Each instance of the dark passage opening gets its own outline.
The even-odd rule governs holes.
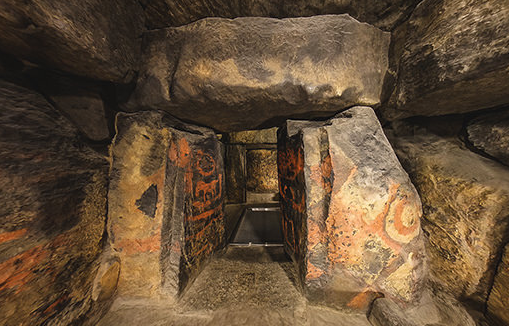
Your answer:
[[[283,240],[281,228],[281,220],[282,218],[280,208],[276,206],[257,206],[255,207],[247,207],[243,210],[242,214],[237,223],[230,240],[230,245],[241,246],[248,246],[252,245],[261,246],[283,246]]]

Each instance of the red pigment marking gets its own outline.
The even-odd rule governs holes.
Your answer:
[[[182,250],[181,249],[180,241],[175,241],[171,246],[171,251],[177,253],[178,253]]]
[[[204,249],[208,249],[207,252],[207,253],[211,251],[210,244],[211,243],[206,243],[206,244],[199,249],[200,250],[195,251],[194,255],[197,256],[198,256],[206,250]]]
[[[195,192],[194,190],[195,196],[198,200],[193,202],[193,206],[202,211],[209,207],[222,197],[222,174],[218,174],[218,179],[207,183],[203,181],[198,181],[195,186]]]
[[[221,207],[217,207],[212,209],[198,215],[194,216],[187,217],[187,220],[190,221],[196,221],[200,220],[205,219],[211,216],[219,210],[220,210]]]
[[[177,165],[182,168],[184,168],[190,164],[191,158],[191,149],[186,139],[185,138],[181,138],[178,142],[178,158]]]
[[[283,219],[283,233],[285,236],[285,240],[287,244],[292,250],[294,253],[297,252],[297,247],[295,242],[294,229],[293,221],[287,218]],[[290,242],[288,234],[292,234],[292,242]],[[291,230],[290,230],[288,226],[289,226],[290,224]]]
[[[198,150],[196,154],[196,169],[201,176],[209,176],[213,174],[215,172],[216,168],[216,163],[213,157],[210,155],[200,150]]]
[[[119,242],[116,246],[128,255],[140,253],[151,252],[155,252],[160,250],[161,243],[160,234],[158,233],[151,237],[142,239],[125,239]]]
[[[27,233],[27,229],[21,229],[19,230],[13,231],[0,234],[0,243],[1,243],[18,239],[25,235]]]
[[[219,211],[220,214],[215,218],[210,220],[202,229],[193,235],[188,236],[187,235],[186,240],[190,240],[194,238],[201,238],[204,234],[207,229],[218,219],[222,217],[222,213]],[[220,206],[213,211],[217,211],[220,210]]]
[[[294,180],[300,172],[302,172],[304,168],[304,162],[301,147],[296,150],[288,149],[285,151],[278,151],[278,164],[279,174],[284,176],[285,179],[290,180]]]
[[[347,305],[350,308],[362,310],[367,308],[375,298],[382,297],[381,295],[368,289],[367,289],[362,292],[356,295]]]
[[[8,289],[17,288],[16,294],[20,292],[23,286],[35,278],[35,276],[32,270],[36,269],[36,266],[42,262],[48,255],[48,251],[44,250],[43,245],[40,245],[17,255],[0,264],[0,291]]]
[[[342,201],[341,197],[336,197],[331,203],[331,211],[327,220],[327,227],[329,239],[335,239],[329,243],[328,250],[328,258],[330,262],[330,268],[339,263],[355,266],[361,263],[364,250],[363,245],[365,241],[354,241],[357,239],[368,239],[370,234],[378,236],[384,244],[390,248],[396,256],[400,254],[401,244],[391,238],[387,233],[385,229],[386,218],[390,211],[391,205],[396,201],[398,191],[400,184],[392,184],[389,188],[389,197],[382,212],[378,214],[374,221],[370,222],[366,222],[363,218],[364,212],[357,207],[346,207]],[[348,184],[352,177],[356,169],[353,169],[344,184]],[[389,259],[388,264],[397,259],[397,257]]]
[[[318,244],[321,243],[322,235],[319,227],[317,223],[312,220],[312,219],[308,218],[307,220],[308,238],[308,249],[311,250]]]
[[[68,298],[68,297],[66,294],[58,299],[47,308],[44,310],[43,314],[47,314],[54,310],[57,306]]]
[[[318,278],[322,276],[325,272],[322,270],[313,265],[312,263],[308,261],[307,264],[307,269],[306,280],[313,280]]]
[[[402,219],[402,215],[407,203],[407,199],[403,199],[397,204],[394,216],[394,226],[396,230],[397,230],[399,234],[406,235],[412,234],[416,230],[419,225],[418,220],[413,222],[412,226],[407,227],[403,224]]]

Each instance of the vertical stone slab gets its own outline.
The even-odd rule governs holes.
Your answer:
[[[212,130],[183,124],[166,116],[160,112],[142,112],[135,114],[118,114],[116,124],[118,130],[111,149],[112,166],[109,199],[109,230],[111,245],[120,257],[121,266],[118,289],[120,295],[135,296],[176,296],[199,270],[202,264],[211,253],[224,245],[223,196],[223,164],[220,144]]]
[[[246,169],[246,150],[244,145],[227,144],[226,147],[226,154],[225,156],[226,160],[225,164],[226,180],[226,197],[227,203],[231,203],[235,204],[244,203],[246,200],[246,175],[245,177]]]
[[[297,264],[302,283],[307,273],[306,264],[306,256],[307,252],[306,243],[307,232],[305,191],[304,160],[303,150],[301,146],[301,136],[297,135],[293,136],[287,129],[283,129],[278,134],[278,155],[277,160],[281,211],[283,216],[282,223],[282,229],[284,240],[284,246],[286,251]]]
[[[278,157],[280,188],[284,218],[283,225],[287,250],[297,261],[304,286],[309,297],[333,306],[366,310],[373,299],[382,294],[403,304],[413,302],[418,299],[425,274],[424,249],[420,226],[422,211],[419,197],[388,142],[372,109],[367,107],[354,107],[325,122],[288,121],[279,134]]]

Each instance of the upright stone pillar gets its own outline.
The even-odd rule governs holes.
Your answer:
[[[120,295],[133,296],[162,296],[171,297],[177,295],[199,271],[209,256],[225,244],[223,208],[223,164],[221,144],[212,130],[185,124],[171,118],[160,112],[142,112],[133,114],[118,114],[116,123],[117,133],[111,148],[111,179],[109,195],[109,212],[108,231],[112,249],[119,255],[121,264],[118,290]]]
[[[366,310],[375,297],[383,295],[404,305],[417,300],[426,272],[425,255],[420,224],[422,212],[419,196],[390,146],[372,109],[367,107],[354,107],[325,122],[294,121],[289,120],[279,133],[278,148],[278,165],[285,245],[287,251],[297,263],[305,290],[310,298],[340,308],[348,307],[357,310]]]

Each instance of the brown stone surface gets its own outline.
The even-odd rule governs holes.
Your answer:
[[[245,146],[241,145],[233,145],[229,144],[226,145],[225,160],[226,188],[226,199],[227,203],[244,203],[246,200],[246,153]]]
[[[427,116],[466,112],[493,107],[509,103],[509,73],[509,5],[508,1],[460,0],[424,0],[416,8],[402,32],[395,34],[394,44],[398,44],[394,53],[402,53],[399,59],[399,68],[397,86],[389,104],[383,111],[384,117],[391,119],[423,115]]]
[[[425,255],[420,222],[422,212],[419,197],[388,142],[372,109],[367,107],[354,107],[325,122],[288,121],[279,136],[278,155],[279,181],[283,215],[283,231],[285,235],[285,247],[298,263],[300,275],[310,298],[324,301],[330,305],[362,310],[367,310],[372,300],[381,294],[403,303],[413,302],[419,298],[423,281],[426,275]]]
[[[150,31],[145,34],[142,67],[135,92],[124,108],[131,110],[150,109],[167,110],[173,115],[184,120],[211,127],[222,132],[246,130],[274,126],[290,117],[304,117],[330,116],[341,109],[355,105],[375,105],[379,103],[382,85],[388,63],[389,34],[367,24],[360,23],[347,15],[326,15],[303,18],[277,19],[254,17],[232,19],[209,18],[181,27]]]
[[[373,326],[472,326],[476,326],[476,323],[463,306],[453,298],[442,294],[437,295],[427,290],[417,305],[404,309],[400,307],[394,302],[386,298],[382,298],[376,299],[372,306],[368,319]]]
[[[246,187],[248,191],[259,193],[277,193],[279,188],[278,187],[277,153],[277,150],[257,149],[259,150],[248,150],[246,153],[246,160],[247,164],[246,169]]]
[[[116,127],[118,131],[111,149],[112,170],[110,176],[108,232],[112,248],[119,256],[121,264],[118,291],[120,296],[155,297],[175,297],[201,269],[209,256],[224,245],[225,238],[223,210],[223,162],[220,144],[212,130],[185,124],[172,119],[161,112],[142,112],[135,114],[118,114]]]
[[[491,290],[487,304],[487,314],[489,319],[496,325],[500,325],[501,326],[509,324],[509,309],[508,311],[509,303],[509,245],[506,245],[504,251],[502,258],[498,266],[493,286]]]
[[[93,82],[80,78],[71,77],[41,69],[35,69],[28,72],[26,78],[31,80],[42,94],[51,101],[55,108],[62,112],[79,130],[85,137],[93,141],[104,141],[110,139],[110,133],[109,126],[113,126],[114,114],[102,98],[106,87],[105,83]]]
[[[107,185],[107,161],[79,142],[77,130],[39,94],[12,84],[0,81],[0,182],[2,186],[0,190],[0,267],[0,325],[68,325],[84,315],[90,309],[92,284],[98,265],[95,261],[102,250],[102,239],[105,228]]]
[[[115,325],[134,326],[144,325],[149,326],[169,325],[174,326],[194,326],[198,325],[217,326],[250,326],[254,325],[283,326],[370,326],[365,314],[347,313],[319,306],[308,305],[295,283],[295,273],[292,262],[288,260],[281,247],[229,247],[224,255],[215,256],[185,293],[177,304],[170,304],[166,301],[146,300],[117,300],[109,312],[96,326],[111,326]]]
[[[257,130],[249,130],[237,132],[228,133],[228,142],[234,144],[277,144],[277,127],[272,128]]]
[[[482,151],[506,165],[509,165],[509,109],[505,109],[505,110],[481,115],[470,121],[469,122],[467,128],[467,136],[470,143],[478,149]]]
[[[92,299],[95,301],[99,301],[102,305],[102,302],[109,299],[113,296],[116,291],[117,287],[120,269],[120,263],[118,257],[111,255],[111,250],[108,249],[108,255],[103,254],[103,258],[100,266],[96,275],[93,286]]]
[[[500,164],[469,151],[458,140],[439,137],[423,132],[413,136],[395,138],[393,142],[396,152],[412,179],[421,196],[424,210],[423,229],[426,235],[432,281],[439,288],[461,300],[466,300],[479,305],[484,305],[494,274],[496,258],[507,235],[509,224],[509,170]]]
[[[136,0],[70,0],[66,1],[38,0],[29,1],[3,0],[0,4],[0,46],[2,50],[24,59],[79,75],[116,82],[129,82],[134,76],[138,64],[144,20],[141,7]]]
[[[367,22],[385,30],[391,29],[408,16],[411,11],[419,1],[415,0],[331,0],[238,0],[230,1],[220,0],[141,0],[147,19],[148,28],[159,28],[184,25],[205,17],[218,17],[231,18],[243,16],[272,17],[278,18],[308,16],[328,14],[340,14],[347,13],[360,21]]]

